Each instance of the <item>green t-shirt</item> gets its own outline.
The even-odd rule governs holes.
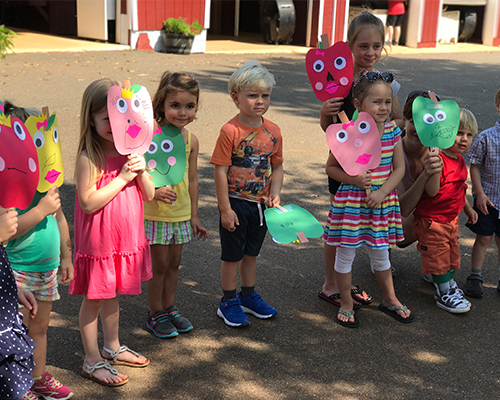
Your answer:
[[[56,219],[53,215],[49,215],[38,224],[25,234],[13,240],[8,242],[6,249],[11,265],[12,269],[17,270],[33,272],[43,272],[59,268],[60,262],[60,235]],[[46,193],[40,193],[37,191],[33,200],[26,210],[17,210],[20,216],[25,213],[37,205],[40,199],[44,197]]]

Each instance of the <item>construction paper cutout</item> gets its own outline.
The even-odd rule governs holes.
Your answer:
[[[288,212],[284,212],[278,208],[267,208],[264,212],[267,227],[270,233],[277,242],[284,244],[293,242],[298,239],[297,233],[302,233],[305,237],[312,238],[316,238],[322,236],[324,230],[322,226],[310,212],[296,205],[290,204],[282,207]]]
[[[23,210],[29,206],[36,192],[39,179],[39,169],[37,153],[35,146],[27,128],[22,121],[17,118],[6,117],[1,111],[0,117],[0,206],[4,208],[16,207]],[[3,105],[0,109],[3,110]]]
[[[436,103],[430,99],[420,96],[414,99],[412,109],[412,113],[414,125],[420,140],[423,145],[427,147],[437,147],[443,149],[447,149],[453,146],[458,130],[460,118],[460,110],[458,105],[455,101],[449,100],[439,101]]]
[[[37,191],[44,193],[54,186],[60,187],[64,180],[62,156],[60,137],[56,115],[54,112],[49,118],[47,113],[40,116],[32,116],[27,119],[25,124],[33,140],[37,153],[39,165],[39,178]]]
[[[306,68],[308,76],[314,92],[317,98],[322,101],[326,101],[332,98],[337,97],[345,98],[349,93],[351,88],[353,77],[353,62],[350,48],[345,42],[339,41],[329,48],[323,49],[310,49],[306,55]]]
[[[367,112],[360,112],[357,120],[346,123],[333,124],[328,127],[326,133],[326,137],[328,145],[333,154],[341,166],[348,175],[355,176],[379,166],[381,159],[381,148],[380,135],[376,124],[372,117]]]
[[[113,86],[109,90],[107,99],[108,111],[115,146],[118,152],[123,155],[134,153],[144,154],[148,149],[152,139],[154,120],[151,98],[146,88],[138,85],[133,85],[130,89]]]
[[[167,125],[156,131],[151,142],[148,150],[145,154],[146,164],[153,179],[154,187],[161,187],[167,185],[175,185],[181,183],[183,179],[187,164],[186,153],[186,145],[181,132],[175,125]]]

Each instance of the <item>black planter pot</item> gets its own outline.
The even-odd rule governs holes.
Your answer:
[[[186,54],[190,54],[194,39],[194,36],[185,36],[187,35],[169,33],[162,31],[162,35],[166,50],[167,53]]]

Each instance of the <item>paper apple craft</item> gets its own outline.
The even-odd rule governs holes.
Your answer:
[[[310,49],[306,55],[306,68],[308,76],[314,92],[317,98],[322,101],[326,101],[332,98],[337,97],[345,98],[350,92],[353,78],[353,62],[350,48],[345,42],[339,41],[329,48],[323,49]]]
[[[44,193],[54,186],[60,187],[64,181],[62,154],[59,131],[56,114],[54,113],[49,117],[45,113],[40,116],[32,116],[27,119],[25,124],[33,140],[37,153],[39,165],[39,178],[37,191]]]
[[[39,178],[39,169],[37,153],[35,146],[28,130],[21,120],[17,118],[5,117],[2,111],[0,114],[0,188],[0,206],[4,208],[17,207],[15,208],[24,209],[28,207],[33,199],[37,189]]]
[[[154,117],[152,104],[150,95],[146,88],[139,85],[134,85],[129,88],[122,89],[120,86],[112,86],[109,91],[107,100],[108,112],[113,135],[114,144],[118,152],[123,155],[134,153],[144,154],[148,150],[153,134]]]
[[[168,185],[175,185],[181,183],[183,179],[187,164],[186,153],[186,145],[181,131],[174,125],[166,125],[160,130],[156,131],[151,142],[148,150],[145,154],[146,164],[153,178],[153,182],[156,188]]]
[[[291,204],[277,208],[267,208],[264,212],[267,227],[270,233],[277,242],[285,244],[290,243],[298,239],[302,242],[306,242],[308,238],[316,238],[322,236],[324,230],[322,226],[310,212],[296,205]]]
[[[360,112],[358,118],[355,122],[351,121],[347,123],[333,124],[328,127],[326,133],[326,137],[328,145],[333,154],[341,166],[348,175],[355,176],[378,167],[381,161],[381,144],[379,132],[375,122],[368,112]]]
[[[454,101],[450,100],[438,101],[437,103],[430,99],[419,96],[413,101],[412,112],[413,120],[416,131],[422,144],[427,147],[437,147],[443,149],[447,149],[453,146],[458,130],[460,118],[460,110],[458,104]]]

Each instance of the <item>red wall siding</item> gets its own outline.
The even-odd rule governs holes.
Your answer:
[[[196,20],[202,25],[204,25],[205,7],[205,0],[137,0],[138,6],[138,26],[139,30],[157,30],[162,28],[163,22],[166,19],[172,17],[177,18],[181,17],[186,19],[189,24]]]
[[[426,0],[424,6],[422,18],[422,28],[421,41],[416,46],[420,48],[427,47],[436,47],[437,39],[437,35],[438,21],[441,15],[440,2],[435,0]]]
[[[336,5],[336,11],[335,24],[334,37],[332,41],[332,46],[335,42],[343,40],[345,24],[345,17],[347,4],[347,0],[337,0]]]
[[[332,40],[331,36],[332,32],[333,20],[333,12],[334,0],[325,0],[324,2],[323,23],[323,30],[322,34],[328,34],[329,39],[330,43]]]

